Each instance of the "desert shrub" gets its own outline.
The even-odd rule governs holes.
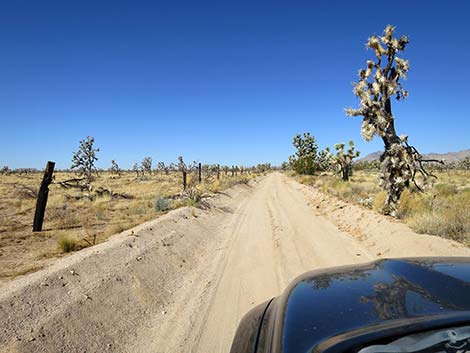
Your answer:
[[[448,197],[456,194],[457,192],[457,186],[453,184],[449,184],[441,183],[443,184],[438,184],[433,187],[432,191],[436,196],[441,197]]]
[[[420,233],[424,233],[441,236],[462,242],[468,244],[470,243],[470,191],[462,191],[454,195],[446,190],[443,194],[452,196],[442,197],[437,196],[432,205],[432,207],[420,213],[416,213],[407,219],[407,222],[411,228]]]
[[[109,226],[105,229],[104,234],[107,238],[108,237],[112,235],[120,233],[127,229],[131,227],[131,225],[126,223],[120,223],[118,224],[114,224]]]
[[[314,176],[310,175],[300,175],[297,180],[302,184],[309,185],[314,185],[316,178]]]
[[[62,252],[69,252],[74,251],[77,247],[77,242],[76,240],[66,236],[61,236],[58,240],[57,242],[59,247]]]
[[[384,191],[380,191],[375,195],[373,199],[372,208],[376,211],[381,212],[386,199],[387,193]]]
[[[410,217],[415,214],[426,212],[430,208],[427,204],[423,195],[413,192],[408,189],[406,189],[401,196],[400,202],[397,211],[397,216],[402,219],[405,218]]]
[[[145,204],[141,202],[137,201],[132,201],[134,202],[131,202],[128,208],[128,211],[130,215],[143,215],[147,213],[147,208]]]
[[[329,183],[327,188],[329,193],[330,193],[344,199],[350,199],[352,196],[352,191],[351,184],[338,179],[335,179],[335,180]]]
[[[248,177],[241,177],[238,182],[240,184],[248,185],[250,180]]]
[[[185,193],[187,197],[191,200],[196,203],[201,201],[202,197],[203,191],[201,188],[195,187],[191,187],[187,189]]]
[[[170,203],[168,199],[163,197],[157,197],[155,201],[155,210],[159,212],[161,212],[169,210],[170,206]]]
[[[209,191],[213,193],[217,193],[219,192],[221,188],[221,184],[219,180],[215,180],[215,181],[211,183],[208,187]]]

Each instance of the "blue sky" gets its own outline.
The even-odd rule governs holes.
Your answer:
[[[108,167],[112,158],[126,168],[149,154],[156,161],[176,161],[178,155],[183,155],[187,161],[249,165],[265,161],[280,163],[293,153],[292,138],[296,133],[310,131],[318,140],[320,148],[353,138],[363,155],[383,148],[379,139],[367,143],[360,136],[360,118],[347,118],[343,108],[359,104],[351,90],[357,71],[373,53],[365,50],[364,44],[369,34],[380,34],[387,23],[397,25],[398,35],[407,34],[411,40],[405,57],[410,60],[411,68],[405,85],[411,95],[404,103],[396,102],[393,108],[398,132],[409,134],[411,143],[424,152],[446,152],[470,148],[469,90],[470,74],[470,29],[468,25],[469,1],[400,1],[388,2],[366,1],[174,1],[28,1],[10,0],[0,4],[0,166],[42,168],[48,159],[56,161],[59,168],[69,167],[72,152],[77,148],[79,140],[89,135],[93,135],[100,150],[99,166]]]

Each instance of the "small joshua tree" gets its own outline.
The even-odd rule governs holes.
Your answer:
[[[302,137],[301,133],[296,135],[293,140],[293,145],[297,150],[294,155],[289,157],[289,162],[295,172],[299,174],[306,174],[313,175],[317,169],[317,157],[318,147],[314,137],[309,133],[304,133]]]
[[[93,173],[98,171],[96,170],[95,163],[98,159],[96,155],[100,148],[94,148],[94,137],[89,136],[85,139],[80,141],[79,148],[73,155],[72,160],[72,164],[71,169],[76,171],[80,176],[84,175],[88,184],[93,180]]]
[[[119,166],[115,160],[111,160],[111,165],[109,169],[109,172],[113,175],[117,175],[118,177],[120,176],[122,171]]]
[[[157,166],[157,170],[161,172],[164,172],[167,176],[169,172],[169,167],[164,164],[166,163],[162,162],[158,162]]]
[[[146,174],[144,173],[146,172],[150,174],[151,174],[152,168],[152,158],[150,157],[145,157],[141,163],[142,169],[142,175]]]
[[[186,163],[184,161],[182,156],[179,156],[178,159],[178,170],[181,171],[187,171],[188,168],[187,167]]]
[[[4,166],[1,170],[1,173],[7,175],[9,175],[11,172],[10,168],[8,166]]]
[[[330,152],[330,149],[328,147],[318,153],[317,162],[317,167],[319,171],[326,171],[330,169],[332,156]]]
[[[354,148],[354,143],[351,139],[349,142],[349,147],[347,151],[344,151],[345,145],[344,143],[340,143],[333,145],[337,152],[336,155],[332,156],[332,163],[337,166],[338,170],[341,174],[342,180],[347,182],[352,174],[352,162],[354,158],[359,157],[360,153],[359,151],[354,151],[355,147]]]
[[[408,139],[406,135],[398,136],[395,129],[395,118],[392,113],[391,99],[403,100],[408,96],[408,92],[403,88],[400,79],[405,79],[409,68],[409,62],[396,56],[399,52],[403,52],[409,42],[407,36],[403,36],[398,39],[394,37],[395,27],[388,25],[385,29],[383,36],[379,37],[374,35],[369,38],[366,47],[374,51],[376,60],[367,60],[366,68],[359,71],[359,81],[355,83],[353,92],[360,100],[360,107],[356,109],[348,108],[345,113],[350,116],[363,116],[361,134],[366,141],[371,141],[376,134],[383,140],[385,150],[380,159],[381,167],[380,184],[386,190],[387,195],[383,209],[384,214],[395,215],[399,200],[402,193],[413,182],[419,190],[422,190],[415,177],[420,173],[425,184],[432,175],[425,170],[423,163],[431,160],[424,160],[421,154],[412,146],[408,145]]]
[[[139,176],[140,171],[140,167],[138,163],[134,163],[132,168],[132,172],[133,171],[135,172],[137,177]]]

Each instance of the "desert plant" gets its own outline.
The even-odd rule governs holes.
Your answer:
[[[161,172],[164,172],[167,176],[169,173],[169,167],[164,164],[166,163],[162,162],[158,162],[157,166],[157,170]]]
[[[289,157],[289,162],[293,170],[298,174],[313,175],[317,169],[317,160],[318,146],[314,138],[311,134],[307,132],[302,135],[297,133],[293,140],[293,144],[297,151],[296,150],[295,154]]]
[[[350,176],[352,175],[352,162],[354,158],[359,157],[360,153],[359,151],[354,151],[354,143],[351,139],[349,142],[349,147],[347,151],[344,151],[345,145],[344,143],[340,143],[333,145],[337,152],[336,155],[332,156],[332,163],[337,167],[339,172],[341,175],[343,181],[348,181]]]
[[[137,177],[138,177],[141,170],[141,169],[138,163],[134,163],[132,168],[133,169],[131,170],[135,172]]]
[[[110,174],[113,175],[121,176],[121,173],[122,171],[119,166],[115,160],[111,160],[111,165],[109,169]]]
[[[74,251],[77,247],[77,241],[69,237],[65,236],[61,236],[57,241],[58,245],[62,252],[69,252]]]
[[[11,171],[9,167],[8,166],[4,166],[1,170],[0,172],[3,174],[8,175],[12,172]]]
[[[459,164],[459,168],[465,170],[470,170],[470,156],[466,156]]]
[[[170,206],[170,203],[168,199],[163,197],[157,197],[155,201],[155,210],[159,212],[165,211],[169,210]]]
[[[394,37],[395,27],[388,25],[385,29],[383,36],[379,37],[374,35],[369,38],[366,47],[374,51],[377,60],[367,60],[367,67],[359,71],[359,81],[355,83],[353,92],[360,100],[360,107],[356,109],[348,108],[345,113],[350,116],[363,116],[361,133],[365,140],[370,141],[376,134],[382,138],[385,150],[381,157],[381,167],[380,184],[387,193],[383,209],[384,214],[395,215],[400,197],[405,188],[409,187],[412,181],[420,191],[421,187],[416,180],[416,175],[420,174],[425,185],[431,175],[423,166],[423,162],[426,162],[416,148],[408,144],[408,139],[406,135],[398,136],[395,129],[395,118],[392,113],[391,98],[394,97],[398,100],[403,100],[409,95],[402,85],[399,79],[405,79],[409,68],[409,62],[395,55],[404,51],[409,41],[405,35],[398,39]]]
[[[142,175],[146,174],[144,173],[146,172],[149,174],[151,174],[152,168],[152,158],[150,157],[145,157],[141,163],[142,169]]]
[[[73,155],[72,160],[72,164],[71,169],[76,171],[80,176],[85,176],[86,180],[89,184],[93,179],[93,173],[97,172],[95,165],[95,163],[98,159],[95,153],[99,151],[99,148],[94,148],[94,137],[89,136],[85,139],[80,141],[79,148]]]

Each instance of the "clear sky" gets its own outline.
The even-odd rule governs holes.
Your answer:
[[[381,149],[380,139],[367,143],[360,136],[361,118],[347,118],[343,108],[359,104],[351,90],[358,70],[373,53],[365,50],[364,44],[370,34],[380,34],[387,23],[397,26],[397,35],[408,34],[410,42],[406,55],[411,67],[405,86],[410,92],[409,99],[394,104],[397,130],[410,136],[410,142],[424,152],[445,152],[470,148],[470,29],[469,25],[470,1],[258,1],[254,0],[212,1],[31,1],[9,0],[0,4],[0,166],[43,168],[47,160],[55,160],[59,168],[69,167],[72,153],[82,138],[93,135],[100,150],[98,166],[107,168],[113,158],[125,168],[149,155],[156,161],[176,161],[178,155],[183,155],[187,161],[247,165],[268,161],[276,164],[286,160],[293,151],[291,140],[296,133],[309,131],[317,138],[321,148],[352,139],[364,154]]]

